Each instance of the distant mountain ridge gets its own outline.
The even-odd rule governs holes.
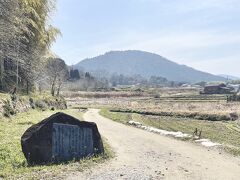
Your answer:
[[[218,76],[208,73],[200,71],[184,65],[180,65],[165,58],[159,55],[147,52],[135,50],[129,50],[125,51],[111,51],[104,54],[93,58],[89,58],[81,61],[73,67],[79,69],[83,68],[87,71],[92,72],[106,72],[110,74],[114,74],[114,73],[126,75],[135,75],[137,74],[147,78],[151,76],[159,76],[164,77],[172,81],[190,82],[209,81],[225,81],[226,78]]]
[[[222,74],[217,75],[225,78],[229,80],[240,80],[240,77],[238,77],[230,75]]]

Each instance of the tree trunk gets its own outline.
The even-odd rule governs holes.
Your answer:
[[[51,95],[54,96],[55,96],[55,86],[57,77],[55,76],[53,79],[51,87]]]
[[[39,93],[42,94],[42,85],[40,81],[39,86]]]
[[[54,83],[52,83],[51,90],[51,95],[54,96],[55,94],[55,87]]]
[[[60,87],[58,87],[57,91],[57,95],[59,98],[60,91]]]
[[[61,95],[60,94],[60,92],[62,84],[62,83],[60,78],[59,81],[57,92],[57,96]]]
[[[27,79],[27,96],[29,93],[29,81]]]
[[[0,56],[0,72],[1,70],[0,75],[0,89],[3,90],[4,88],[4,57],[2,56]]]

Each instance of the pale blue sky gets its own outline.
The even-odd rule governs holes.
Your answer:
[[[63,36],[59,38],[52,48],[54,52],[66,61],[69,65],[74,64],[85,58],[99,55],[111,50],[142,50],[156,53],[180,64],[184,64],[208,72],[218,74],[222,73],[240,76],[240,0],[57,0],[57,11],[53,20],[54,25],[61,29]]]

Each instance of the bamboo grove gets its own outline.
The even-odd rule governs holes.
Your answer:
[[[28,93],[33,90],[36,84],[44,79],[43,73],[43,69],[49,58],[51,44],[55,41],[60,32],[57,28],[53,27],[49,22],[50,17],[55,9],[55,0],[0,0],[0,91],[8,92],[15,88],[19,91]]]

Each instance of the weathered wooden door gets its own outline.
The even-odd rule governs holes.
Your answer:
[[[65,161],[69,160],[82,158],[93,154],[94,151],[93,146],[93,139],[92,130],[93,129],[81,127],[83,128],[78,127],[80,126],[63,124],[58,123],[54,123],[53,125],[52,146],[52,158],[58,161]]]

